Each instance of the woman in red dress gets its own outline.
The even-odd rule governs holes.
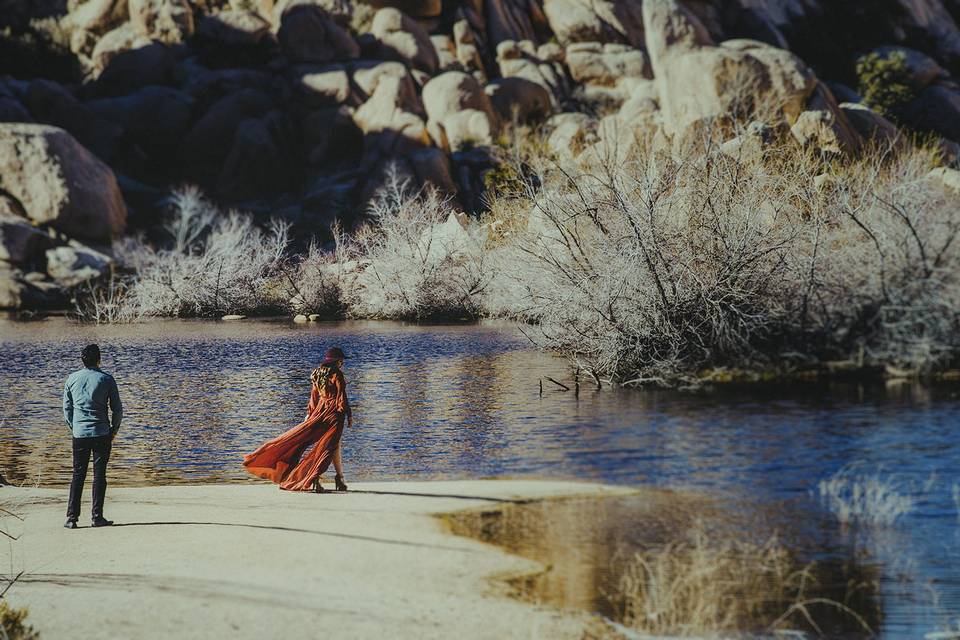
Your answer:
[[[264,444],[252,453],[245,456],[243,464],[248,472],[278,484],[284,490],[324,492],[319,478],[333,462],[336,472],[335,481],[338,492],[348,490],[343,478],[340,441],[345,422],[352,427],[351,409],[347,396],[342,368],[345,357],[343,351],[338,348],[327,349],[324,361],[311,373],[312,389],[304,421],[280,436]]]

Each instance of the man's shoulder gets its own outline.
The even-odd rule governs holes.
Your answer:
[[[113,376],[99,369],[83,368],[72,372],[68,377],[66,381],[68,385],[70,382],[82,377],[89,377],[105,381],[110,381],[115,382]]]

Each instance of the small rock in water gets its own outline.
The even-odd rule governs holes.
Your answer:
[[[319,320],[320,318],[320,314],[309,314],[308,318],[310,322],[315,322]]]
[[[294,317],[293,321],[296,323],[304,323],[308,322],[308,318],[307,316],[302,314],[299,314]]]
[[[230,321],[241,320],[245,319],[246,315],[234,314],[223,315],[222,320],[226,321]]]

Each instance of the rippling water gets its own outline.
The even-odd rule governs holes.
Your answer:
[[[79,365],[79,349],[88,342],[99,342],[104,351],[103,367],[118,379],[126,415],[111,464],[111,482],[121,484],[251,481],[238,465],[243,454],[302,419],[309,391],[309,372],[329,345],[340,345],[350,356],[346,373],[355,412],[355,427],[343,436],[347,479],[439,478],[531,475],[677,487],[704,491],[722,503],[758,505],[784,517],[787,526],[816,537],[825,554],[852,549],[883,568],[884,638],[918,638],[960,618],[960,495],[960,430],[960,400],[956,387],[785,385],[760,389],[691,394],[642,391],[595,391],[586,384],[577,397],[546,382],[541,398],[538,381],[544,376],[570,381],[564,362],[533,350],[514,326],[496,323],[453,327],[361,322],[295,325],[287,321],[238,323],[173,321],[114,327],[82,326],[54,319],[25,323],[0,320],[0,468],[11,481],[62,487],[70,480],[69,434],[61,416],[60,397],[64,378]],[[894,480],[899,491],[915,498],[915,508],[891,527],[841,529],[817,501],[816,484],[852,463]]]

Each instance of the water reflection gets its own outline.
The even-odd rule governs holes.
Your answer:
[[[0,357],[5,366],[0,386],[0,469],[12,482],[64,487],[70,478],[70,444],[59,406],[63,380],[77,366],[82,345],[96,340],[104,349],[104,367],[118,378],[127,414],[110,469],[113,485],[254,481],[239,468],[243,455],[302,419],[309,391],[309,372],[332,343],[342,346],[350,356],[346,371],[355,412],[355,426],[343,437],[347,479],[458,478],[526,475],[665,486],[705,492],[736,509],[746,501],[774,514],[787,504],[782,530],[800,532],[821,554],[863,552],[883,565],[884,637],[918,638],[960,615],[960,535],[953,487],[960,487],[960,405],[956,388],[897,385],[823,387],[798,385],[695,394],[596,391],[584,385],[578,397],[547,386],[540,398],[538,382],[542,376],[570,379],[565,363],[531,349],[513,326],[495,323],[450,328],[367,322],[295,325],[286,321],[229,323],[181,321],[116,327],[81,326],[53,319],[25,324],[0,320]],[[852,462],[904,476],[915,495],[917,508],[889,532],[839,532],[812,494],[818,483]]]

